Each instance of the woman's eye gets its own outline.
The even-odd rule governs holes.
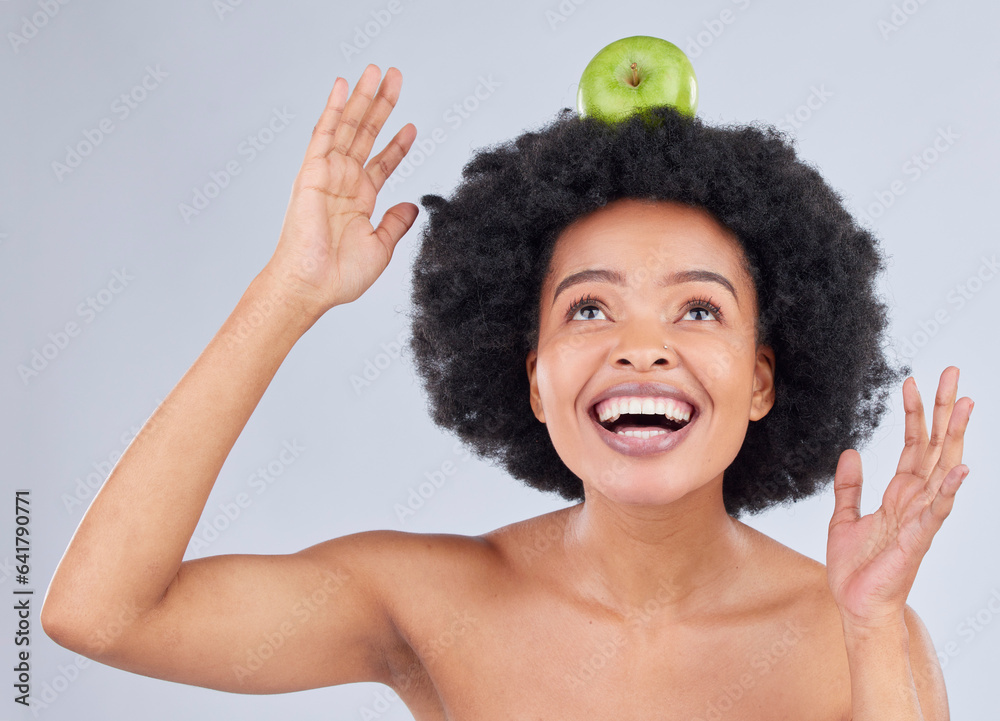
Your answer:
[[[598,300],[590,297],[583,297],[573,303],[567,315],[570,321],[580,321],[609,320],[605,315]],[[688,318],[691,313],[701,314],[692,319],[701,322],[708,320],[721,321],[723,316],[721,309],[708,299],[695,299],[688,302],[683,320]]]
[[[574,315],[573,314],[572,320],[590,320],[599,319],[593,314],[600,313],[603,317],[603,313],[596,305],[588,304],[579,307]]]
[[[704,306],[694,306],[687,311],[687,313],[692,313],[711,314],[712,317],[715,318],[715,313],[710,309]],[[694,320],[701,320],[704,318],[697,318]]]

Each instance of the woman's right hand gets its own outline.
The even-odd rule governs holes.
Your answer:
[[[362,295],[387,266],[396,244],[415,221],[419,208],[413,203],[401,202],[388,209],[376,229],[370,222],[379,190],[410,148],[417,131],[409,122],[399,131],[385,149],[365,164],[376,138],[398,98],[402,73],[390,66],[379,88],[380,69],[369,63],[348,100],[346,79],[338,77],[314,131],[301,169],[296,177],[276,250],[264,271],[317,318],[334,306],[353,301]]]

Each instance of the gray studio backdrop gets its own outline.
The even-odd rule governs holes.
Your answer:
[[[274,249],[292,184],[313,127],[336,76],[345,75],[352,88],[368,62],[401,68],[403,91],[375,152],[407,121],[419,130],[410,158],[384,188],[375,212],[429,192],[449,194],[473,150],[542,126],[575,102],[576,82],[593,53],[614,39],[642,33],[668,38],[686,49],[699,75],[701,118],[714,123],[765,121],[795,135],[798,149],[882,238],[892,261],[882,287],[890,304],[895,351],[908,358],[925,399],[931,398],[944,367],[961,367],[960,393],[978,401],[964,447],[970,474],[923,564],[908,600],[928,625],[944,668],[954,718],[985,718],[1000,665],[1000,532],[993,518],[998,503],[997,400],[998,239],[996,226],[999,6],[989,2],[925,0],[643,2],[594,0],[480,2],[193,0],[159,3],[0,0],[2,115],[0,223],[3,498],[0,592],[8,609],[15,589],[34,589],[34,610],[92,496],[129,440],[205,347]],[[328,312],[291,351],[225,464],[186,557],[238,552],[289,553],[332,537],[374,528],[474,535],[570,504],[527,488],[472,456],[431,423],[411,361],[399,349],[405,336],[410,270],[423,212],[379,280],[358,302]],[[359,684],[277,696],[251,697],[163,682],[86,661],[50,641],[31,617],[31,694],[43,704],[28,712],[13,702],[16,612],[0,611],[0,718],[93,719],[410,719],[407,708],[380,684]],[[824,562],[833,488],[819,497],[744,520],[790,547]],[[864,513],[876,510],[902,450],[902,405],[900,391],[864,457]],[[30,490],[31,569],[26,585],[15,582],[14,489]]]

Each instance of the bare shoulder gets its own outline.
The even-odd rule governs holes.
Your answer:
[[[828,585],[825,564],[805,555],[754,529],[748,527],[747,537],[756,549],[758,588],[761,593],[767,585],[778,590],[779,603],[766,625],[772,628],[771,633],[763,633],[759,643],[776,682],[802,698],[812,697],[825,708],[838,709],[845,719],[850,717],[850,674],[840,614]],[[789,664],[786,659],[795,659]]]
[[[357,545],[359,559],[367,569],[366,575],[373,596],[377,598],[394,627],[393,643],[382,650],[390,676],[388,684],[400,694],[412,711],[436,696],[425,666],[438,652],[438,647],[452,639],[459,638],[476,618],[476,602],[469,597],[474,588],[484,592],[495,572],[496,555],[490,543],[482,537],[439,533],[429,534],[389,530],[372,530],[351,535]]]
[[[922,620],[910,606],[906,605],[904,609],[904,619],[909,635],[909,654],[912,674],[921,708],[925,719],[947,721],[950,717],[946,687],[942,667],[928,629]]]
[[[396,647],[385,650],[395,674],[394,686],[413,684],[413,677],[423,674],[421,667],[438,656],[448,643],[460,643],[465,630],[477,625],[500,596],[514,593],[525,584],[525,576],[518,574],[536,558],[541,558],[555,537],[555,529],[562,527],[561,511],[515,522],[478,536],[439,533],[429,534],[389,530],[367,531],[353,535],[366,567],[373,594],[380,599],[397,632]]]
[[[840,615],[829,588],[824,564],[789,547],[759,531],[743,524],[746,537],[753,550],[754,572],[749,581],[752,590],[754,583],[762,592],[765,587],[775,589],[774,597],[789,616],[805,620],[811,619],[813,626],[825,628],[827,636],[836,635],[841,632]]]
[[[801,627],[814,640],[810,645],[810,655],[816,668],[825,668],[831,679],[836,679],[837,696],[850,700],[849,669],[840,615],[827,584],[825,565],[786,546],[751,528],[753,540],[772,558],[767,565],[769,572],[791,580],[788,591],[795,600],[797,609],[794,615]],[[909,653],[912,672],[922,710],[926,718],[949,719],[947,695],[943,673],[928,629],[914,609],[907,604],[904,608],[904,619],[909,635]]]
[[[824,564],[783,544],[777,540],[745,524],[740,524],[748,541],[754,549],[762,570],[767,573],[774,574],[786,579],[789,584],[804,584],[809,586],[826,588],[826,568]]]
[[[358,558],[368,570],[367,579],[375,596],[379,599],[397,627],[412,618],[414,610],[433,604],[429,611],[438,611],[441,596],[457,598],[472,584],[489,576],[489,571],[494,554],[490,544],[482,537],[439,533],[429,534],[389,530],[373,530],[350,535],[356,545]]]

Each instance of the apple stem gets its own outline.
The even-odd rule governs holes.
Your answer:
[[[639,80],[637,70],[637,63],[632,61],[631,66],[633,77],[633,81],[632,85],[636,87],[639,83]]]

